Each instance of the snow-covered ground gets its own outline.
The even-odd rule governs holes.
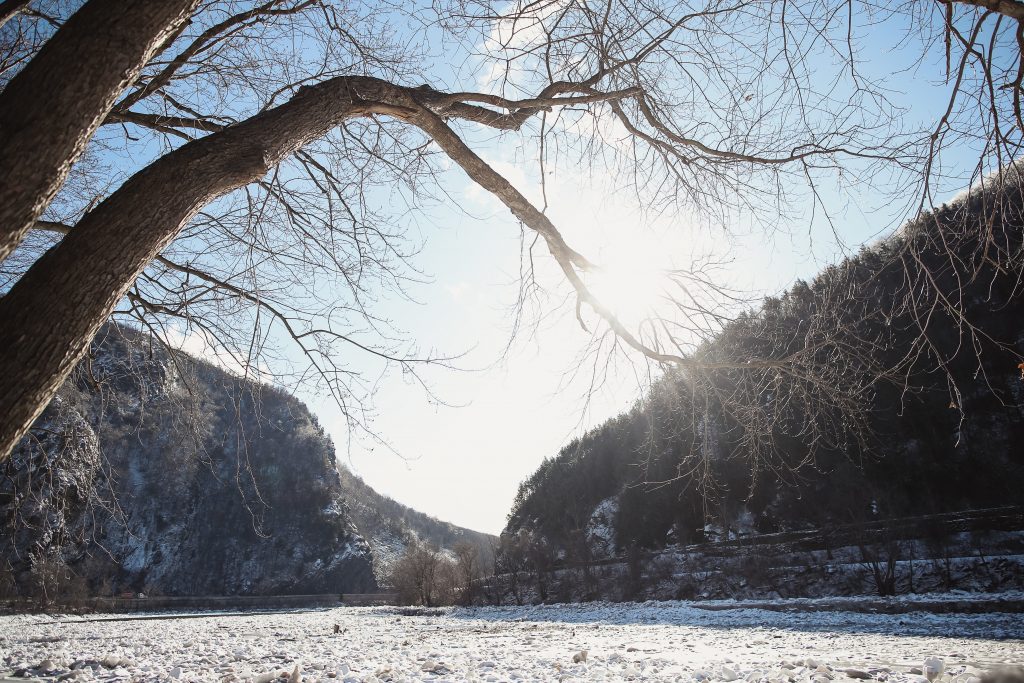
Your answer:
[[[744,609],[708,611],[675,601],[670,603],[568,605],[437,610],[407,617],[393,608],[347,608],[309,612],[132,619],[108,617],[99,620],[35,615],[0,617],[0,678],[13,675],[92,680],[270,681],[282,675],[293,680],[396,681],[646,680],[651,681],[736,681],[740,683],[844,683],[869,679],[889,683],[927,683],[925,659],[941,659],[943,670],[936,683],[972,683],[985,672],[1009,665],[1024,666],[1024,614],[868,614],[848,612],[785,612]]]

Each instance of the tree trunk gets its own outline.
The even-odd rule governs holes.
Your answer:
[[[71,167],[124,88],[134,81],[145,64],[188,18],[199,0],[91,0],[68,20],[0,94],[0,263],[14,250],[59,189]]]
[[[55,394],[77,362],[84,356],[93,337],[147,264],[173,240],[193,215],[213,199],[263,176],[273,165],[308,141],[320,137],[347,118],[370,113],[407,114],[411,111],[387,102],[414,102],[406,89],[369,77],[339,77],[299,91],[289,102],[175,150],[143,169],[80,221],[58,245],[43,255],[0,301],[0,415],[0,463],[5,459]]]

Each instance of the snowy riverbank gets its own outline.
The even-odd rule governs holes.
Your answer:
[[[941,658],[944,670],[936,683],[971,683],[984,672],[1008,665],[1024,665],[1024,614],[879,614],[741,609],[710,611],[675,601],[670,603],[568,605],[440,610],[425,616],[403,616],[391,608],[348,608],[310,612],[137,619],[109,617],[100,620],[46,615],[0,616],[0,678],[13,675],[91,680],[269,681],[283,673],[307,680],[333,679],[342,681],[467,680],[493,681],[564,680],[737,681],[741,683],[843,683],[869,679],[889,683],[927,683],[921,675],[926,658]]]

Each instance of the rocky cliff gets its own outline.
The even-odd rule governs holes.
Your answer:
[[[346,470],[337,470],[333,445],[306,406],[285,392],[241,379],[186,354],[169,352],[143,333],[109,324],[95,341],[89,358],[77,369],[0,472],[0,592],[27,594],[54,591],[105,594],[129,591],[174,595],[372,592],[378,589],[377,579],[386,569],[376,558],[348,506],[354,492],[370,489]],[[356,500],[361,519],[395,514],[373,510],[373,497]],[[398,518],[384,525],[400,536],[410,534]],[[390,544],[390,535],[377,545]]]

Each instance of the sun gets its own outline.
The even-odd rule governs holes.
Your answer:
[[[618,249],[614,251],[606,251],[595,269],[587,273],[584,282],[600,303],[608,308],[623,324],[633,327],[657,316],[659,308],[663,308],[668,301],[669,281],[666,268],[662,266],[663,258],[653,252],[635,249]]]

